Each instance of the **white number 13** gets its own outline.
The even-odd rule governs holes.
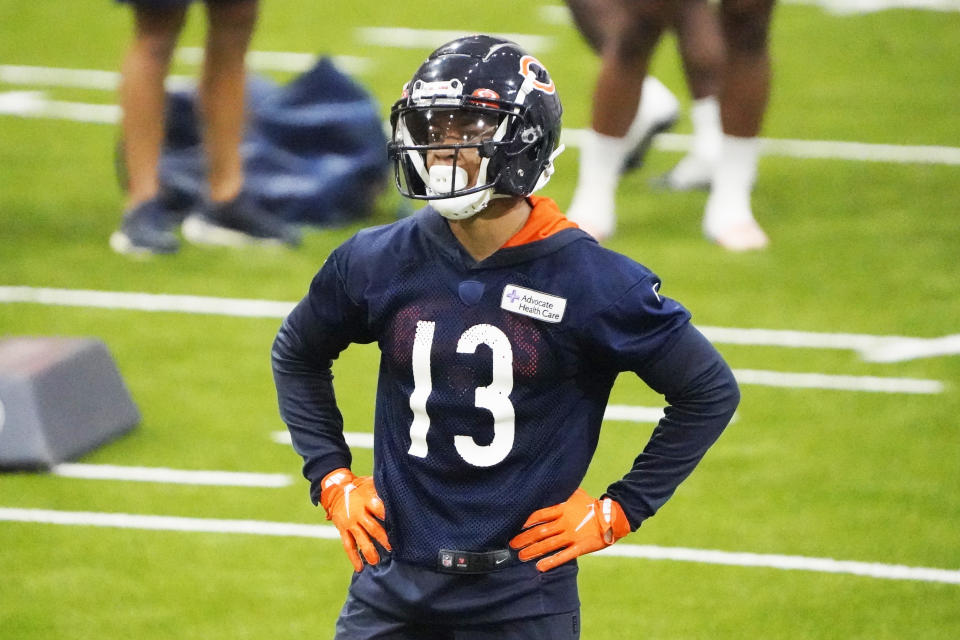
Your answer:
[[[488,445],[478,445],[472,436],[454,435],[454,443],[457,451],[465,461],[475,466],[488,467],[503,461],[512,449],[515,431],[514,407],[508,398],[513,386],[513,359],[512,348],[506,335],[497,327],[487,324],[479,324],[471,327],[462,334],[457,345],[457,353],[473,354],[481,343],[492,349],[492,380],[489,386],[475,388],[475,406],[489,410],[493,417],[494,438]],[[414,390],[410,397],[410,405],[413,415],[410,431],[411,443],[408,454],[418,457],[426,457],[428,452],[426,436],[431,423],[426,410],[427,400],[432,390],[432,377],[430,359],[436,322],[428,321],[418,321],[412,355]]]

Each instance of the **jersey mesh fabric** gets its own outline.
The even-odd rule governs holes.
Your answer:
[[[460,300],[453,286],[462,275],[446,271],[440,279],[436,269],[416,269],[397,278],[393,290],[401,307],[387,314],[391,317],[380,341],[383,354],[379,381],[375,476],[384,480],[377,486],[388,508],[387,518],[396,558],[424,564],[435,563],[438,548],[478,551],[505,548],[531,511],[540,506],[545,490],[528,485],[553,488],[546,493],[565,497],[574,490],[595,444],[594,436],[565,434],[556,385],[562,365],[551,347],[557,343],[547,325],[498,309],[502,287],[494,286],[504,274],[483,273],[484,293],[477,304],[468,306]],[[415,350],[429,354],[429,395],[424,406],[429,424],[426,434],[426,456],[409,454],[414,413],[409,403],[416,387],[411,365],[418,324],[432,323],[432,339]],[[489,409],[476,406],[476,389],[492,385],[495,358],[505,359],[512,372],[509,399],[498,412],[502,424],[495,436],[494,415]],[[504,461],[485,467],[467,462],[456,447],[457,436],[469,437],[479,447],[491,447],[495,438],[507,438],[513,422],[513,445]],[[480,342],[473,353],[458,353],[457,343],[475,327],[492,336],[504,335],[510,347],[499,341],[496,354],[490,345]],[[570,444],[577,437],[583,441],[571,451],[564,443]],[[426,340],[423,329],[419,340]]]
[[[580,484],[596,446],[604,406],[617,371],[639,368],[690,317],[680,305],[651,293],[641,300],[622,305],[643,317],[606,319],[604,314],[654,276],[640,265],[599,247],[578,230],[570,229],[538,243],[502,251],[508,258],[477,264],[449,249],[451,237],[440,243],[427,232],[430,210],[414,219],[361,233],[330,258],[340,273],[345,295],[329,295],[330,300],[349,299],[365,311],[367,325],[359,331],[377,338],[382,354],[377,392],[374,473],[377,488],[386,505],[387,527],[396,559],[427,567],[435,566],[439,548],[473,551],[503,549],[534,510],[565,500]],[[567,300],[565,316],[555,324],[502,308],[505,287],[520,287]],[[476,301],[464,302],[458,293],[465,279],[478,283],[483,292]],[[412,447],[415,417],[426,431],[425,442]],[[462,339],[472,347],[457,349]]]

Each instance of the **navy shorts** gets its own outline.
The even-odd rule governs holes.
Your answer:
[[[349,595],[337,621],[335,640],[563,640],[580,640],[580,622],[579,609],[569,612],[480,625],[432,624],[428,621],[414,622],[398,619],[379,611]]]

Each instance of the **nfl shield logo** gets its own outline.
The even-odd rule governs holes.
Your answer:
[[[453,562],[453,558],[452,554],[446,553],[441,553],[441,562],[442,566],[448,568],[452,566]]]

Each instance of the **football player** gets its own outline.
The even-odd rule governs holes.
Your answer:
[[[775,0],[722,0],[718,1],[719,20],[705,0],[634,2],[627,0],[566,0],[578,27],[603,60],[593,98],[592,128],[587,131],[581,149],[580,178],[568,215],[601,241],[613,235],[616,224],[614,197],[621,173],[641,137],[646,146],[651,136],[672,123],[666,118],[644,120],[644,111],[668,114],[671,95],[659,82],[647,75],[648,64],[664,30],[674,28],[695,102],[690,113],[695,128],[692,152],[660,182],[673,189],[711,188],[701,224],[707,238],[732,252],[766,248],[769,240],[752,215],[751,194],[756,174],[760,130],[769,92],[770,76],[768,33]]]
[[[433,52],[410,79],[392,110],[390,152],[400,193],[428,204],[412,217],[359,232],[330,255],[278,332],[271,354],[280,410],[303,461],[313,503],[324,506],[356,571],[335,629],[338,640],[451,638],[550,639],[579,638],[578,556],[612,545],[651,517],[691,472],[728,423],[740,398],[736,382],[721,356],[691,323],[689,311],[660,292],[660,279],[643,265],[604,248],[564,217],[552,199],[532,195],[547,183],[560,150],[561,105],[555,83],[544,65],[512,42],[480,34],[452,41]],[[649,441],[630,469],[596,498],[579,487],[595,451],[609,393],[618,374],[629,371],[639,376],[670,403]],[[349,344],[377,342],[381,353],[376,399],[373,476],[354,476],[332,383],[331,363]]]
[[[134,37],[123,62],[120,100],[123,112],[122,129],[123,137],[122,160],[126,178],[127,200],[121,225],[110,237],[110,247],[118,253],[138,255],[170,254],[180,250],[175,228],[183,220],[183,234],[194,243],[236,246],[251,244],[284,244],[296,247],[300,241],[299,231],[262,207],[244,189],[244,168],[240,149],[245,123],[245,57],[258,14],[258,0],[205,0],[208,22],[203,72],[197,89],[204,127],[203,134],[208,173],[209,199],[200,210],[184,219],[183,198],[160,187],[159,166],[164,138],[166,97],[164,84],[171,58],[192,0],[117,0],[133,7]]]
[[[685,157],[669,173],[655,181],[659,186],[682,191],[709,187],[710,174],[715,164],[722,133],[717,99],[723,52],[723,45],[717,13],[705,0],[684,0],[673,4],[665,27],[675,31],[677,47],[692,100],[690,115],[693,126],[691,148]],[[592,166],[619,163],[608,171],[612,176],[641,165],[655,135],[672,127],[679,118],[680,106],[676,97],[656,78],[631,65],[617,70],[622,81],[613,99],[625,101],[623,105],[596,104],[593,110],[593,121],[580,144],[581,156],[578,187],[582,184],[586,202],[592,200],[590,182],[603,178],[590,175]],[[645,57],[634,55],[624,47],[619,50],[610,48],[612,25],[621,22],[620,5],[614,0],[566,0],[574,24],[595,53],[618,51],[615,60],[647,63]],[[638,50],[645,51],[643,43],[657,36],[655,31],[651,33],[630,34],[629,43]],[[625,120],[634,104],[633,97],[641,82],[640,99],[624,136],[613,136],[609,132],[621,132],[627,125]],[[594,102],[609,98],[599,87]],[[623,137],[621,145],[606,139]]]

